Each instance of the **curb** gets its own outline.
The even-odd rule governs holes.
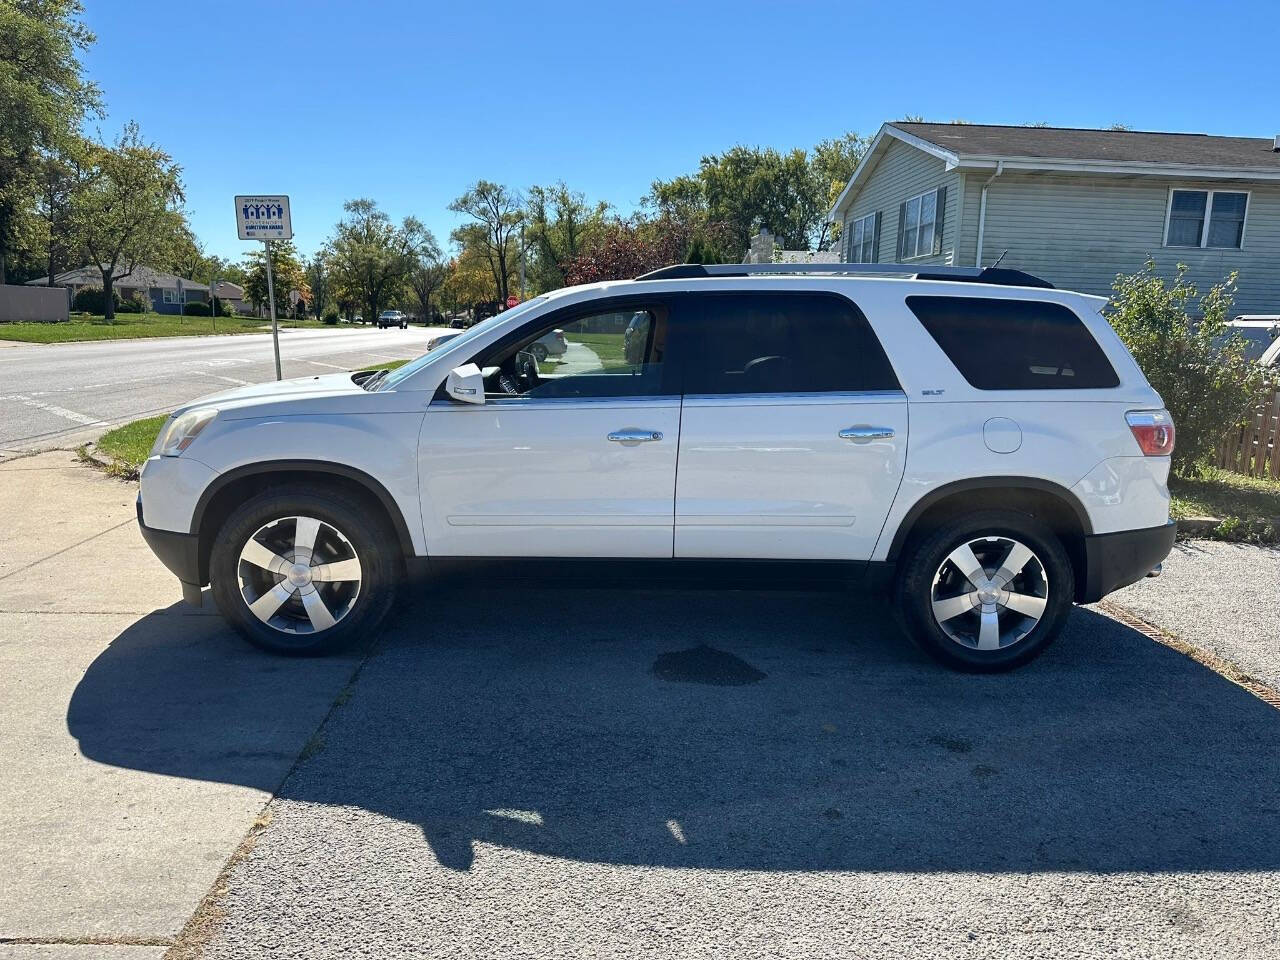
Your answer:
[[[1102,600],[1095,605],[1110,617],[1156,642],[1175,650],[1236,684],[1274,708],[1280,711],[1280,691],[1247,674],[1230,661],[1197,646],[1145,620],[1123,607],[1109,600]]]

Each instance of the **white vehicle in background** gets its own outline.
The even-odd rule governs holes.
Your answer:
[[[1227,322],[1228,333],[1240,336],[1246,343],[1246,355],[1266,366],[1276,366],[1280,361],[1280,315],[1240,315]]]
[[[339,648],[377,631],[408,572],[491,575],[502,570],[595,583],[612,568],[642,586],[673,569],[690,578],[725,572],[770,586],[789,576],[873,589],[925,650],[951,667],[982,671],[1006,670],[1033,659],[1058,634],[1073,602],[1091,602],[1158,569],[1175,539],[1166,484],[1175,432],[1168,413],[1100,312],[1103,299],[1059,290],[1018,271],[880,264],[672,266],[636,279],[556,290],[482,322],[395,371],[325,376],[238,388],[198,400],[174,413],[142,471],[138,513],[144,536],[196,604],[206,583],[224,616],[252,642],[273,651],[306,655]],[[531,348],[558,334],[567,349],[555,359]]]

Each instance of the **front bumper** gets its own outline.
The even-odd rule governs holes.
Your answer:
[[[196,606],[201,605],[201,595],[204,578],[200,570],[199,539],[197,535],[156,529],[147,526],[143,519],[142,497],[139,493],[136,503],[139,528],[144,540],[157,557],[180,580],[184,600]]]
[[[1086,578],[1077,600],[1084,603],[1093,602],[1120,588],[1138,581],[1165,559],[1172,547],[1176,534],[1176,523],[1171,520],[1161,526],[1085,537]]]

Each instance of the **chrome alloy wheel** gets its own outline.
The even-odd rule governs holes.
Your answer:
[[[991,536],[970,540],[953,549],[936,571],[931,587],[931,607],[936,623],[951,640],[967,648],[985,651],[1004,649],[1023,639],[1036,627],[1045,612],[1048,596],[1048,580],[1044,565],[1032,550],[1023,543],[1006,536]]]
[[[359,594],[362,576],[360,561],[349,539],[335,527],[312,517],[297,516],[277,519],[261,527],[245,544],[239,555],[238,572],[241,594],[250,611],[264,624],[285,633],[310,634],[331,628],[350,612]]]

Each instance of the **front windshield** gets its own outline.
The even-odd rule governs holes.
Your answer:
[[[482,334],[497,324],[529,311],[549,299],[547,294],[534,298],[476,324],[444,344],[450,350]],[[394,388],[398,384],[414,374],[437,355],[436,351],[431,351],[391,372],[378,383],[376,390],[380,391]]]

